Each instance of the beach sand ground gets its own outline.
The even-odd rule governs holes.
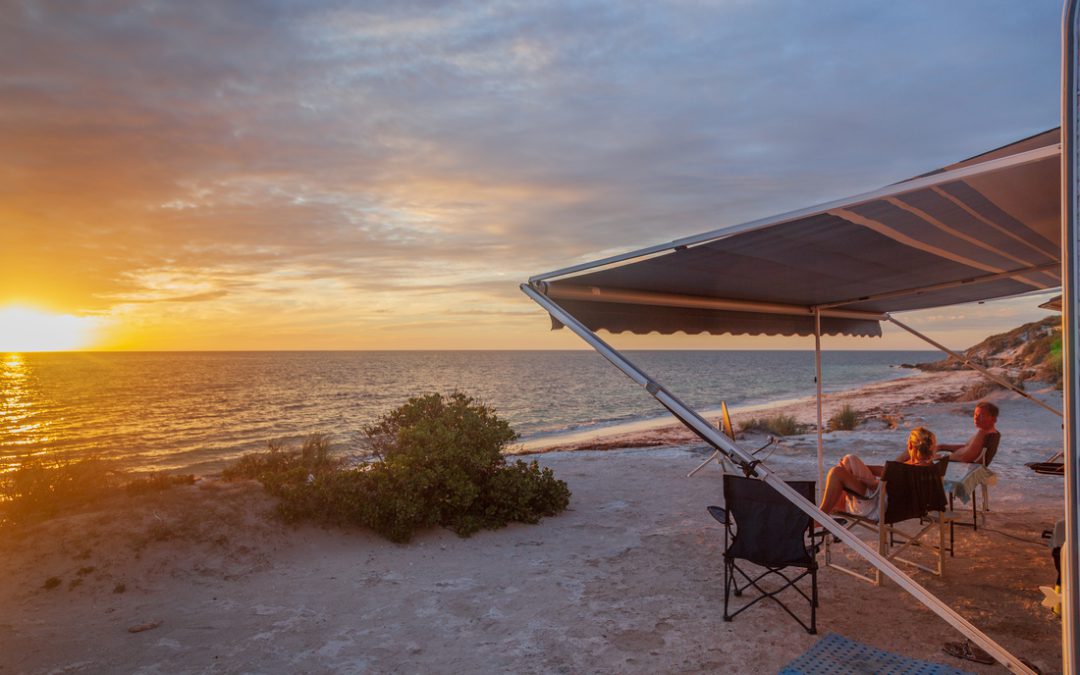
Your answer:
[[[727,672],[774,673],[817,641],[771,603],[761,603],[727,624],[722,620],[722,530],[704,508],[722,502],[720,468],[714,463],[690,480],[685,475],[708,455],[705,445],[685,439],[675,446],[546,453],[536,457],[570,485],[573,495],[569,511],[535,525],[517,525],[463,539],[441,529],[423,533],[407,545],[393,544],[365,532],[282,526],[268,516],[272,504],[256,484],[206,481],[139,501],[136,510],[119,501],[95,512],[69,516],[0,537],[3,570],[0,595],[0,673],[245,673],[249,672],[362,673],[680,673]],[[1054,565],[1040,533],[1062,516],[1062,478],[1032,474],[1023,463],[1046,459],[1061,447],[1060,419],[1010,394],[997,393],[1003,442],[994,467],[999,476],[985,527],[957,530],[956,552],[942,579],[917,570],[912,576],[998,642],[1048,672],[1060,672],[1060,620],[1040,604],[1040,585],[1053,585]],[[834,632],[888,651],[982,673],[1005,669],[956,660],[941,652],[944,642],[961,639],[958,633],[890,581],[878,588],[825,568],[820,574],[819,634]],[[848,397],[891,417],[896,428],[878,419],[857,431],[826,433],[826,463],[850,451],[879,461],[895,456],[912,426],[927,425],[945,442],[969,436],[971,403],[933,403],[933,386],[900,394],[904,383],[875,395],[872,390]],[[816,435],[785,438],[767,463],[786,478],[816,478]],[[947,381],[953,374],[918,375],[922,383]],[[667,433],[653,430],[640,437],[645,445]],[[1060,394],[1043,391],[1043,397],[1060,407]],[[756,449],[760,436],[739,441]]]

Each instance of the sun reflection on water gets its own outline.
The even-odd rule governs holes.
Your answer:
[[[18,353],[11,353],[4,356],[0,362],[0,471],[5,466],[13,466],[18,464],[11,452],[21,447],[39,445],[48,440],[49,423],[35,419],[35,409],[34,397],[30,384],[31,367],[26,356]]]

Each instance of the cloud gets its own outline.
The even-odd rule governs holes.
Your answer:
[[[1059,2],[916,2],[888,5],[841,2],[684,2],[650,6],[608,2],[366,3],[213,2],[97,4],[27,1],[11,4],[0,29],[0,212],[5,244],[0,255],[0,301],[39,295],[68,311],[100,313],[141,304],[149,325],[154,301],[180,298],[231,320],[281,304],[334,325],[322,299],[329,296],[350,315],[413,323],[425,294],[458,294],[493,313],[515,313],[522,303],[515,286],[527,276],[613,251],[656,243],[877,187],[1056,125]]]

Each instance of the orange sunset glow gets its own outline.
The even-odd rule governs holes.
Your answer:
[[[881,35],[864,24],[925,26],[918,9],[880,8],[880,13],[815,13],[807,33],[748,42],[746,26],[770,24],[771,9],[751,3],[690,4],[670,14],[649,7],[541,11],[534,29],[523,30],[512,8],[466,8],[444,13],[397,3],[378,8],[314,2],[260,8],[250,3],[133,5],[28,2],[10,6],[0,46],[0,85],[4,90],[0,152],[0,308],[16,298],[70,319],[4,317],[5,349],[195,350],[584,348],[574,336],[556,330],[516,286],[535,273],[868,190],[1055,125],[1057,57],[1045,41],[1027,38],[1053,14],[1038,2],[1007,21],[975,25],[967,12],[935,9],[930,33]],[[910,321],[958,347],[1042,314],[1027,303],[914,317]],[[622,342],[629,347],[716,347],[706,336],[637,336]],[[837,340],[830,347],[905,349],[919,342],[895,334],[893,340]],[[724,347],[811,348],[803,341],[734,338]],[[838,54],[874,54],[836,69]],[[820,34],[826,30],[842,37],[834,46]],[[88,316],[100,319],[92,338]]]
[[[90,348],[94,346],[94,331],[99,322],[95,319],[56,314],[18,307],[0,308],[0,352],[64,351]]]

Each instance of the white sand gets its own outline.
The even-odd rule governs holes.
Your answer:
[[[677,447],[554,453],[538,456],[574,491],[569,511],[535,525],[517,525],[463,539],[441,529],[424,533],[408,545],[395,545],[363,532],[284,527],[264,517],[271,503],[253,484],[225,485],[210,481],[154,497],[134,510],[112,509],[63,518],[0,538],[0,673],[86,673],[305,672],[309,673],[472,672],[574,673],[775,672],[816,641],[776,607],[763,603],[727,624],[722,619],[722,529],[705,513],[705,505],[721,503],[720,473],[714,464],[691,480],[684,476],[706,456],[700,442]],[[1039,533],[1061,515],[1062,478],[1034,475],[1022,463],[1049,458],[1061,445],[1059,418],[1011,395],[998,394],[1003,438],[987,527],[957,530],[957,552],[941,579],[919,571],[912,575],[996,640],[1048,672],[1060,671],[1060,621],[1040,605],[1039,585],[1053,584],[1054,566]],[[943,643],[960,635],[892,583],[876,588],[827,569],[820,573],[819,635],[832,632],[907,656],[935,660],[975,672],[1004,672],[1002,668],[955,660],[940,652]],[[827,455],[832,459],[849,450],[880,460],[894,456],[911,426],[924,423],[944,441],[961,441],[971,432],[970,404],[906,405],[953,375],[920,375],[913,389],[894,383],[851,397],[863,406],[903,415],[897,428],[827,433]],[[768,462],[785,477],[815,478],[815,435],[788,438]],[[41,587],[50,576],[62,580],[52,591]]]

